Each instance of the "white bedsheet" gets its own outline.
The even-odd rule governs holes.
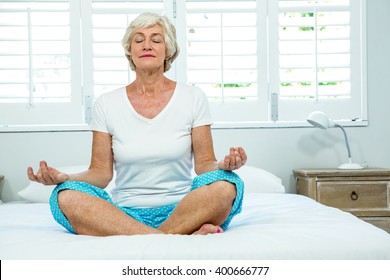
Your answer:
[[[159,235],[97,237],[73,235],[67,232],[52,219],[48,203],[7,203],[0,205],[0,259],[143,259],[278,259],[282,260],[295,259],[301,260],[308,259],[390,259],[390,234],[362,221],[350,214],[337,209],[324,206],[306,197],[292,194],[260,194],[246,194],[242,213],[233,220],[230,227],[225,233],[203,236]]]

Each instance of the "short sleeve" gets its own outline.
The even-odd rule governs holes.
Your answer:
[[[213,122],[209,104],[208,99],[204,92],[199,88],[198,87],[194,87],[195,99],[196,97],[194,104],[194,118],[193,127],[196,127],[205,125],[209,125],[213,124]]]
[[[104,95],[102,95],[96,100],[94,104],[92,117],[91,128],[94,131],[98,131],[102,132],[109,133],[106,120],[106,113]]]

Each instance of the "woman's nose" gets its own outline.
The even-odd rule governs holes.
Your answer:
[[[143,49],[146,50],[150,50],[151,48],[151,46],[150,41],[146,40],[145,39]]]

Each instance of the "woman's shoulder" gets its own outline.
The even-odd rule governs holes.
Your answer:
[[[120,101],[124,92],[125,92],[125,87],[123,86],[104,93],[99,96],[96,100],[96,102],[111,102]]]
[[[198,86],[190,85],[182,83],[177,83],[177,85],[176,86],[178,91],[182,93],[192,95],[195,97],[200,97],[205,96],[205,94],[203,90],[199,87]]]

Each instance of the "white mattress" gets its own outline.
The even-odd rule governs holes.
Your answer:
[[[7,203],[0,205],[0,259],[91,259],[187,259],[265,259],[269,260],[276,259],[286,260],[293,259],[303,260],[308,259],[330,259],[334,260],[345,259],[390,259],[390,235],[384,231],[362,221],[350,214],[337,209],[324,206],[306,197],[293,194],[250,193],[245,195],[243,212],[233,220],[230,227],[225,233],[204,236],[156,235],[119,236],[105,237],[80,236],[68,233],[53,220],[47,203]]]

